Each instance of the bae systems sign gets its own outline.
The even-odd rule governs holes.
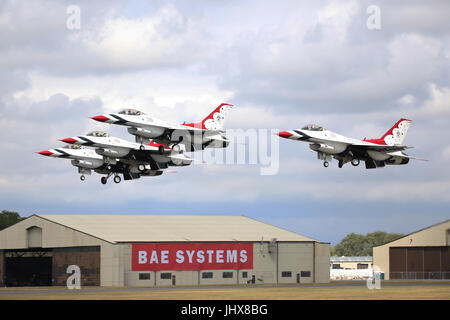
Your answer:
[[[253,269],[253,243],[184,243],[176,244],[172,243],[168,244],[160,243],[162,244],[132,244],[132,271],[182,270],[206,270],[229,269]]]

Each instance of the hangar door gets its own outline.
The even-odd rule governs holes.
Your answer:
[[[15,250],[4,250],[4,284],[7,286],[50,286],[52,283],[52,253],[50,249],[35,248],[37,249]]]
[[[6,250],[0,253],[0,284],[3,283],[7,286],[66,286],[67,278],[71,275],[67,273],[67,268],[71,265],[76,265],[80,267],[81,275],[81,286],[100,286],[100,246],[93,246],[91,247],[42,248],[37,248]]]
[[[100,246],[89,246],[85,247],[76,247],[54,248],[53,251],[52,277],[54,286],[66,286],[66,282],[69,275],[67,272],[67,268],[71,265],[76,265],[80,267],[81,277],[81,286],[100,286]]]
[[[418,279],[450,279],[450,253],[449,246],[444,246],[442,247],[391,247],[389,253],[390,275],[390,279],[409,279],[413,280]]]

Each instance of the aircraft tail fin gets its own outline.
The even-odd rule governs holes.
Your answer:
[[[385,133],[381,139],[383,139],[387,145],[401,145],[403,142],[405,138],[409,128],[412,121],[407,119],[402,118],[390,129]]]
[[[388,130],[381,138],[377,139],[372,139],[370,140],[364,139],[364,141],[385,145],[401,145],[405,138],[409,128],[412,121],[404,118],[402,118],[395,123],[393,127]]]
[[[225,117],[226,115],[233,105],[224,103],[222,103],[209,114],[206,118],[202,120],[201,125],[202,123],[202,128],[210,130],[223,130],[224,123]]]
[[[185,122],[181,125],[197,128],[209,130],[214,130],[219,131],[223,130],[224,122],[226,115],[233,105],[225,103],[222,103],[217,107],[205,118],[201,122],[197,123],[187,123]]]

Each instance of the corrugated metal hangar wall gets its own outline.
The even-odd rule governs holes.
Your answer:
[[[81,286],[154,286],[232,284],[295,283],[316,283],[329,282],[329,244],[322,242],[242,216],[156,216],[142,215],[136,216],[120,215],[35,215],[0,232],[0,284],[10,286],[25,286],[44,285],[65,286],[68,276],[67,271],[68,265],[78,265],[81,270]]]

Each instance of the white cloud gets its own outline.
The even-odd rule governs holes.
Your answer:
[[[450,146],[448,146],[444,148],[442,152],[442,156],[443,158],[446,162],[450,162]]]
[[[118,74],[99,77],[85,76],[72,78],[68,77],[61,77],[33,72],[29,76],[30,87],[15,94],[16,99],[27,98],[35,101],[45,100],[54,95],[62,92],[71,99],[83,98],[88,99],[101,99],[104,111],[108,112],[120,110],[125,107],[131,107],[140,109],[157,117],[175,120],[179,119],[188,121],[190,116],[194,120],[200,120],[194,118],[203,116],[214,107],[222,102],[232,102],[233,92],[217,88],[213,76],[201,74],[186,74],[172,71],[148,70],[129,74]],[[180,106],[176,112],[171,109]],[[89,114],[79,116],[89,116]]]
[[[97,30],[90,30],[79,39],[86,44],[87,50],[98,62],[106,64],[108,68],[124,68],[139,69],[153,67],[172,66],[182,66],[199,60],[206,52],[202,38],[201,21],[195,21],[182,15],[173,4],[169,4],[160,8],[154,15],[135,19],[124,18],[119,16],[108,20]]]
[[[415,101],[415,100],[414,96],[410,94],[406,94],[396,101],[401,105],[410,105],[414,103]]]
[[[450,88],[446,87],[441,88],[434,84],[430,84],[429,87],[430,97],[425,102],[421,110],[423,113],[427,113],[431,116],[448,115],[450,112]]]
[[[125,5],[118,3],[82,4],[83,23],[80,32],[69,32],[65,27],[65,3],[35,1],[31,4],[9,2],[0,16],[0,31],[7,37],[0,46],[0,116],[1,149],[9,156],[2,158],[2,166],[9,169],[1,175],[0,186],[4,198],[12,194],[29,196],[39,203],[51,203],[56,193],[63,204],[96,204],[105,199],[124,206],[136,200],[148,200],[175,203],[236,203],[291,202],[314,203],[331,202],[337,205],[347,202],[378,204],[385,202],[423,204],[448,204],[449,175],[441,169],[450,159],[448,140],[448,109],[450,104],[449,73],[449,41],[441,6],[426,9],[427,22],[415,25],[411,7],[382,2],[382,30],[376,33],[367,33],[365,3],[350,1],[299,2],[286,0],[281,7],[278,3],[235,2],[207,4],[207,10],[187,3],[152,4],[155,9],[135,16],[123,14]],[[347,166],[338,170],[335,162],[326,170],[305,143],[280,140],[280,174],[261,178],[258,167],[240,166],[189,167],[176,169],[177,174],[101,186],[98,175],[90,176],[82,185],[69,161],[45,158],[31,153],[58,145],[57,139],[87,131],[94,127],[133,140],[122,128],[98,124],[86,118],[96,112],[113,111],[126,106],[139,108],[160,118],[175,121],[198,121],[220,102],[229,102],[237,106],[230,115],[229,128],[277,128],[285,130],[301,127],[308,123],[317,123],[342,134],[356,138],[379,137],[400,117],[407,116],[415,120],[405,141],[416,146],[410,153],[433,161],[371,171]],[[408,11],[395,25],[391,12],[400,9]],[[413,8],[424,7],[415,2]]]
[[[317,15],[319,24],[324,27],[325,32],[332,36],[336,40],[342,43],[346,40],[347,36],[347,30],[351,24],[353,19],[356,14],[360,9],[358,1],[352,1],[341,2],[343,1],[330,1],[323,9],[319,10]]]
[[[383,0],[379,2],[381,9],[383,29],[385,29],[397,32],[416,32],[436,36],[436,35],[440,36],[449,33],[449,25],[447,12],[450,10],[450,2],[443,0],[433,0],[426,3],[420,0],[408,1],[407,5],[401,2],[395,2],[387,0]],[[372,3],[373,1],[368,0],[366,1]]]

